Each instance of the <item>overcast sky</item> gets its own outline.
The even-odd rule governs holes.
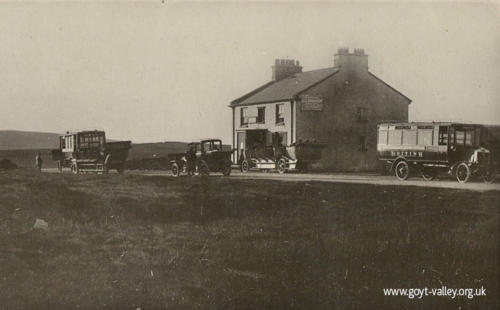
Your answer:
[[[51,132],[62,132],[68,129],[105,129],[110,137],[138,142],[178,140],[190,140],[202,137],[222,137],[228,144],[231,136],[231,110],[227,107],[230,101],[269,81],[271,77],[271,66],[276,58],[299,59],[305,71],[333,66],[333,55],[339,47],[364,48],[369,55],[370,71],[412,99],[410,120],[459,120],[472,122],[500,124],[500,12],[498,4],[480,3],[437,3],[401,4],[397,2],[369,4],[363,3],[212,3],[198,2],[184,3],[160,0],[147,3],[14,3],[0,3],[0,123],[0,129],[10,129]]]

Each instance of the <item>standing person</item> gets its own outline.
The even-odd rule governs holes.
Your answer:
[[[37,168],[41,173],[42,168],[43,160],[41,156],[41,153],[37,153],[35,159],[35,163]]]
[[[192,176],[194,173],[195,169],[196,155],[195,148],[192,146],[191,146],[188,151],[186,155],[187,163],[187,172],[189,176]]]

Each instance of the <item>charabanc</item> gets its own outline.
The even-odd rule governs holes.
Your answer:
[[[491,139],[485,126],[480,125],[445,122],[413,122],[409,123],[382,123],[378,125],[378,138],[377,149],[380,159],[387,167],[387,171],[394,173],[399,180],[407,180],[412,173],[419,173],[426,180],[432,180],[441,172],[446,172],[455,176],[459,183],[464,183],[474,176],[481,176],[485,182],[493,182],[496,175],[497,158],[495,153],[486,147],[491,147]]]
[[[187,150],[185,153],[168,154],[170,160],[172,175],[177,177],[183,173],[189,174],[190,166],[192,164],[192,173],[195,174],[208,176],[211,173],[221,173],[225,176],[229,176],[231,172],[231,151],[227,151],[223,150],[223,146],[220,139],[205,139],[198,142],[188,143]],[[189,154],[190,150],[193,150],[193,159],[189,158]]]
[[[93,130],[95,131],[83,131],[71,133],[69,132],[60,136],[58,149],[52,150],[52,159],[56,161],[60,172],[66,167],[70,168],[73,173],[107,173],[110,169],[115,169],[120,173],[124,173],[125,164],[132,141],[125,141],[107,142],[104,131]]]
[[[299,141],[288,146],[278,143],[274,143],[270,145],[255,144],[247,148],[241,155],[239,162],[240,168],[242,172],[247,172],[252,169],[267,172],[271,170],[276,170],[280,173],[284,173],[287,171],[307,172],[313,164],[321,159],[322,151],[326,144],[313,141]]]

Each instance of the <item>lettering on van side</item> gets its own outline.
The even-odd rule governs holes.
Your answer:
[[[423,158],[423,152],[421,151],[391,151],[391,156],[397,156],[414,157],[418,157]]]

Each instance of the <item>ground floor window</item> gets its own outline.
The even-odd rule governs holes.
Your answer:
[[[287,132],[277,132],[273,134],[273,145],[287,145]]]

